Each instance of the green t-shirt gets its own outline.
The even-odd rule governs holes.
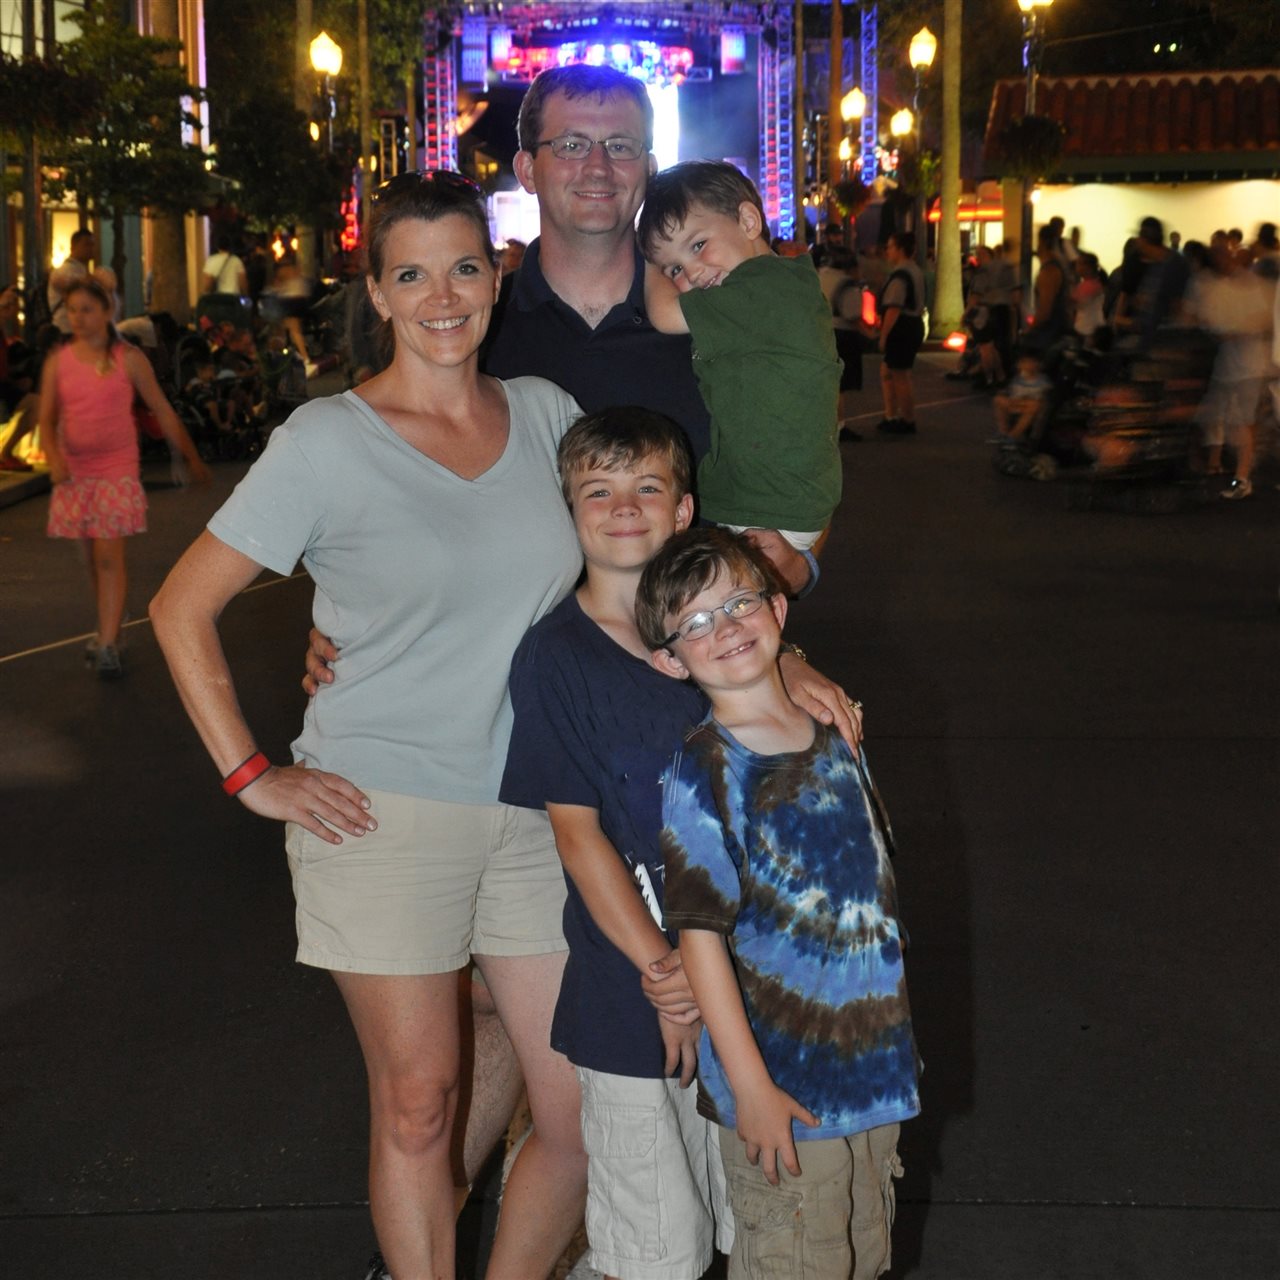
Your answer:
[[[831,313],[809,257],[781,258],[771,255],[748,259],[735,268],[719,286],[681,294],[680,301],[694,344],[694,370],[711,417],[711,447],[697,469],[700,515],[718,523],[812,532],[825,528],[839,502],[842,482],[837,415],[841,363],[836,354]]]

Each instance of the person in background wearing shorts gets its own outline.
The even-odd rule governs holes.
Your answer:
[[[923,274],[915,261],[915,235],[910,232],[895,232],[886,242],[884,256],[891,269],[879,298],[880,327],[879,348],[882,353],[881,384],[884,403],[884,418],[876,425],[879,431],[890,434],[912,434],[916,432],[914,391],[911,372],[924,338],[925,284]]]

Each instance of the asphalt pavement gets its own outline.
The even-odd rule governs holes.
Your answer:
[[[1247,502],[1198,501],[1171,516],[1073,510],[1065,484],[1009,479],[992,469],[988,401],[941,377],[951,361],[934,353],[921,362],[918,436],[880,437],[871,359],[860,443],[844,444],[846,495],[815,594],[794,607],[787,633],[866,706],[868,754],[895,825],[900,899],[912,939],[906,962],[924,1074],[924,1115],[904,1127],[893,1275],[924,1280],[1280,1276],[1276,978],[1280,625],[1276,544],[1280,473],[1263,470]],[[223,463],[209,488],[181,491],[150,475],[150,533],[132,541],[126,678],[98,683],[80,660],[93,615],[73,547],[44,538],[45,497],[0,508],[0,785],[7,808],[0,884],[0,1275],[17,1277],[356,1280],[371,1246],[365,1185],[367,1114],[359,1052],[329,977],[293,963],[292,899],[278,831],[227,799],[174,694],[144,614],[147,598],[244,469]],[[300,666],[310,614],[307,580],[265,577],[225,612],[223,633],[243,704],[267,754],[282,759],[301,716]]]

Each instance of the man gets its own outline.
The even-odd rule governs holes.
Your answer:
[[[689,338],[657,333],[644,312],[644,264],[635,242],[634,225],[655,162],[651,153],[653,110],[643,84],[610,68],[576,65],[545,71],[532,84],[520,107],[515,173],[524,188],[539,199],[540,235],[528,247],[520,270],[503,292],[484,369],[499,378],[538,375],[562,385],[589,414],[612,405],[635,404],[667,414],[685,428],[697,460],[707,452],[710,439],[709,417],[693,376]],[[754,537],[794,593],[810,585],[810,564],[775,532],[767,529]],[[567,148],[558,144],[570,134],[582,140]]]
[[[245,266],[241,258],[233,252],[233,241],[229,234],[222,232],[215,239],[215,253],[207,259],[202,269],[201,284],[201,295],[218,294],[227,294],[235,296],[245,296],[248,292],[248,280]]]
[[[65,300],[66,293],[72,284],[89,276],[89,264],[95,257],[97,249],[95,235],[87,229],[81,229],[72,234],[70,252],[63,264],[52,272],[48,283],[47,296],[52,321],[62,333],[69,334],[71,330]]]

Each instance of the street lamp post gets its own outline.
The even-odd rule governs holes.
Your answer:
[[[861,121],[866,109],[866,100],[861,88],[854,87],[842,97],[840,104],[840,114],[844,128],[839,150],[839,157],[841,161],[841,177],[847,176],[849,164],[853,160],[854,150],[853,143],[849,133],[849,125]]]
[[[1036,113],[1037,80],[1044,44],[1042,10],[1047,10],[1054,0],[1017,0],[1022,17],[1023,62],[1026,78],[1024,118]],[[1032,279],[1032,181],[1024,176],[1022,183],[1020,273],[1023,290],[1024,309],[1031,297]]]
[[[925,207],[925,194],[923,188],[923,134],[919,101],[924,73],[932,66],[937,48],[937,39],[926,26],[912,37],[909,47],[909,62],[915,76],[913,103],[917,173],[917,188],[913,219],[916,238],[916,260],[923,270],[927,259],[927,227],[923,214]]]
[[[333,80],[340,73],[343,62],[342,48],[323,30],[310,44],[309,49],[311,64],[316,73],[323,77],[323,88],[328,126],[328,151],[333,152],[333,122],[336,111],[336,103],[333,88]]]

